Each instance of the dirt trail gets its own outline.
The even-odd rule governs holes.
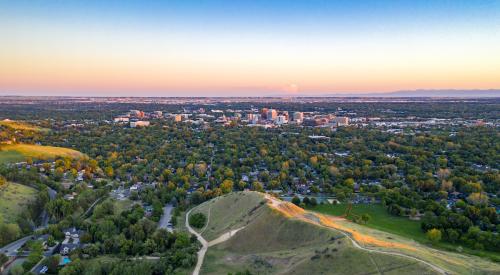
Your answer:
[[[344,226],[334,221],[340,221],[345,219],[332,217],[307,211],[291,203],[280,200],[266,194],[269,206],[287,217],[295,218],[300,220],[318,225],[324,227],[336,229],[352,241],[353,246],[359,249],[373,253],[377,253],[403,257],[415,260],[429,266],[441,274],[448,274],[445,270],[433,264],[418,258],[401,253],[376,250],[363,247],[360,243],[364,245],[372,245],[381,247],[405,249],[411,251],[417,250],[413,247],[403,244],[381,240],[365,234],[363,234],[353,229]]]
[[[230,239],[233,236],[239,231],[242,229],[246,228],[244,227],[240,227],[242,228],[235,229],[230,231],[223,234],[217,238],[213,240],[208,243],[208,247],[210,247],[226,241]]]
[[[197,263],[194,270],[192,274],[194,275],[198,275],[200,271],[204,258],[205,255],[208,248],[208,242],[197,232],[193,229],[191,227],[188,222],[190,213],[191,213],[194,208],[193,208],[186,213],[185,223],[186,227],[190,233],[195,235],[200,243],[202,244],[202,248],[198,251],[197,258]],[[208,225],[208,221],[207,219],[207,223]]]
[[[199,275],[204,259],[204,257],[209,247],[219,244],[228,240],[233,236],[239,231],[245,228],[245,226],[230,231],[223,234],[217,238],[209,242],[208,242],[202,237],[201,233],[196,232],[188,223],[190,213],[196,208],[193,208],[186,213],[185,223],[186,227],[190,233],[195,235],[200,243],[202,244],[202,248],[198,251],[197,258],[197,263],[193,271],[192,275]],[[210,218],[211,206],[208,211],[206,224],[202,230],[202,233],[206,228],[210,222]]]

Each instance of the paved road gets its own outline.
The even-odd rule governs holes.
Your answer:
[[[46,210],[44,209],[41,215],[41,225],[34,230],[44,229],[48,227],[48,225],[50,218]],[[57,193],[58,192],[53,189],[49,187],[48,188],[48,192],[49,198],[50,200],[54,200],[56,197]]]
[[[42,264],[42,263],[45,258],[43,258],[29,271],[32,272],[34,274],[40,274],[40,273],[42,269],[45,265]]]
[[[29,235],[29,236],[24,237],[8,244],[0,249],[0,252],[10,257],[12,256],[16,256],[17,254],[17,250],[22,247],[25,243],[33,237],[33,235]]]
[[[167,229],[169,232],[173,232],[173,227],[171,223],[170,223],[172,215],[173,208],[174,208],[172,204],[167,204],[163,209],[163,214],[161,218],[160,217],[159,225],[158,223],[159,228]]]
[[[96,204],[100,202],[104,197],[105,196],[98,198],[93,204],[89,206],[89,207],[81,216],[81,217],[85,217],[89,214],[90,210],[91,212],[92,210]]]

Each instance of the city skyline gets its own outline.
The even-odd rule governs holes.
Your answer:
[[[471,90],[500,88],[500,34],[500,1],[490,1],[341,1],[169,1],[164,3],[132,1],[100,2],[96,1],[72,2],[17,1],[0,3],[0,95],[125,96],[318,96],[342,93],[353,94],[424,89],[444,89]]]

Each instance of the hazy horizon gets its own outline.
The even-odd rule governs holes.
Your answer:
[[[30,1],[0,2],[0,95],[95,96],[244,96],[311,96],[378,93],[413,90],[443,89],[472,90],[496,89],[500,88],[500,1],[280,1],[227,1],[207,0],[194,3],[190,1],[169,1],[165,3],[154,1],[71,1]]]

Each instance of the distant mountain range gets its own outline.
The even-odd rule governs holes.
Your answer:
[[[352,94],[330,94],[326,96],[339,97],[448,97],[467,98],[490,97],[500,97],[500,89],[478,90],[451,90],[453,89],[445,90],[420,90],[413,90],[399,91],[383,93],[374,93]]]

